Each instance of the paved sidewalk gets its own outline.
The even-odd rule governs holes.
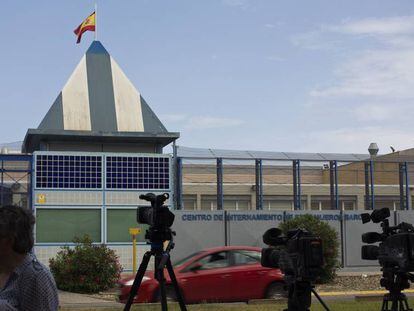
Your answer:
[[[61,291],[59,291],[59,296],[60,306],[67,309],[88,308],[113,308],[115,307],[122,308],[123,304],[112,301],[101,299],[95,298],[84,294],[80,294]]]

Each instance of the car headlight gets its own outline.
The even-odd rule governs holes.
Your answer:
[[[134,279],[131,280],[125,283],[125,286],[132,286],[134,281]],[[151,279],[152,278],[150,278],[146,276],[144,276],[141,283],[143,283]]]

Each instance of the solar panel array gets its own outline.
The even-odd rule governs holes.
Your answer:
[[[82,155],[48,155],[40,154],[36,156],[36,188],[43,189],[102,189],[104,183],[103,181],[104,173],[106,178],[106,188],[114,190],[134,189],[135,190],[170,190],[170,157],[131,156],[105,156],[106,172],[104,172],[103,161],[104,156]]]
[[[102,157],[100,156],[72,155],[36,155],[36,188],[51,188],[74,189],[98,189],[102,188]]]
[[[106,159],[106,188],[111,189],[123,189],[156,190],[167,190],[170,188],[169,169],[169,157],[136,157],[114,156],[108,156]]]

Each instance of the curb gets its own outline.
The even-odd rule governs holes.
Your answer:
[[[347,296],[366,295],[382,295],[388,293],[388,291],[384,290],[374,290],[370,291],[351,291],[331,292],[319,292],[317,293],[321,296]],[[404,290],[403,293],[414,293],[414,290],[412,289],[407,289],[409,290]]]

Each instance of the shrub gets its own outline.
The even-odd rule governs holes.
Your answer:
[[[86,235],[82,238],[74,238],[75,247],[73,248],[66,246],[61,249],[55,258],[50,259],[49,263],[56,282],[59,289],[72,292],[83,293],[95,293],[106,290],[113,287],[119,278],[122,269],[119,263],[118,258],[113,250],[109,249],[106,245],[93,245],[89,236]]]
[[[291,219],[283,223],[278,227],[286,234],[288,230],[298,228],[306,229],[322,239],[323,250],[325,262],[323,273],[317,282],[324,283],[331,281],[336,276],[336,271],[339,267],[338,257],[339,251],[338,233],[326,223],[311,215],[307,214],[305,215],[301,215]]]

